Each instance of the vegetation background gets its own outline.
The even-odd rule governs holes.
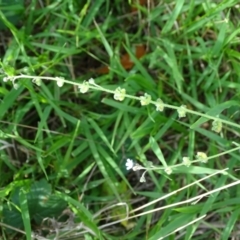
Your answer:
[[[239,172],[240,69],[239,65],[240,53],[240,5],[238,0],[145,0],[95,0],[64,0],[46,1],[0,0],[0,56],[1,60],[0,113],[0,163],[1,239],[120,239],[207,239],[240,239]],[[97,86],[90,84],[89,91],[84,94],[80,91],[83,81],[93,78]],[[119,87],[127,91],[124,101],[117,101],[113,91]],[[147,106],[142,106],[140,101],[146,92],[153,99]],[[126,167],[126,159],[134,159],[135,165],[128,171]],[[155,101],[161,98],[163,111],[156,111]]]

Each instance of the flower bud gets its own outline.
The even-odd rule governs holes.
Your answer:
[[[179,118],[186,117],[186,105],[181,105],[177,110]]]
[[[126,93],[126,90],[123,88],[118,87],[115,91],[114,94],[114,99],[119,101],[123,101],[125,97]]]
[[[151,102],[151,96],[149,94],[145,93],[143,97],[142,95],[140,98],[140,101],[142,106],[147,105]]]

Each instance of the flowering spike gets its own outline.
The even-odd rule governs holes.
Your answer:
[[[177,110],[179,117],[179,118],[186,117],[186,105],[181,105]]]
[[[159,97],[156,102],[156,111],[158,111],[162,112],[164,109],[164,103],[163,102]]]
[[[149,94],[145,93],[143,97],[142,95],[140,98],[140,101],[142,106],[148,105],[151,101],[151,96]]]
[[[114,99],[119,101],[123,101],[125,97],[126,93],[126,90],[123,88],[118,87],[115,91],[114,94]]]

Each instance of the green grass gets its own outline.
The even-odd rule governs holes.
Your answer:
[[[238,239],[239,205],[240,188],[239,183],[239,133],[240,105],[239,36],[240,32],[239,15],[239,0],[148,1],[147,5],[141,5],[134,1],[89,1],[34,1],[27,2],[1,0],[0,5],[1,56],[0,117],[0,174],[1,226],[0,239],[109,239],[145,239],[149,240],[164,239]],[[134,65],[131,70],[126,70],[121,63],[121,56],[127,53]],[[136,45],[146,45],[147,51],[141,59],[135,56]],[[126,170],[126,159],[134,159],[133,169]],[[100,75],[97,70],[106,65],[110,72]],[[135,3],[138,11],[133,13],[130,5]]]

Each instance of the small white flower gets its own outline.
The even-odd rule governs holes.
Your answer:
[[[222,129],[222,122],[219,120],[214,120],[212,124],[212,130],[218,133],[220,133]]]
[[[133,160],[129,159],[127,159],[126,164],[126,169],[129,170],[133,168],[134,167],[134,163]]]
[[[189,158],[190,157],[183,157],[182,161],[183,159],[183,165],[187,166],[188,168],[191,164],[191,162]]]
[[[18,83],[14,83],[13,85],[14,89],[18,90],[17,89],[19,88],[19,84]]]
[[[169,175],[172,173],[172,169],[170,167],[166,167],[164,171]]]
[[[116,100],[123,101],[125,97],[126,93],[126,90],[122,88],[118,87],[115,91],[114,94],[114,99]]]
[[[201,161],[203,163],[207,163],[208,159],[208,157],[206,153],[202,152],[197,152],[197,156],[196,154],[197,159]]]
[[[186,105],[181,105],[177,110],[179,117],[179,118],[186,117],[186,112],[187,108]]]
[[[156,111],[158,111],[162,112],[164,109],[164,103],[163,102],[159,97],[156,102]]]
[[[35,78],[31,81],[34,83],[38,86],[42,85],[41,84],[41,79],[39,78]]]
[[[142,175],[140,179],[141,184],[142,182],[146,182],[146,180],[145,175],[147,171],[145,171]]]
[[[8,77],[4,77],[3,80],[5,82],[9,81],[8,80]]]
[[[79,88],[81,93],[86,93],[89,89],[89,82],[85,81],[83,83],[78,86],[78,88]]]
[[[91,78],[88,80],[89,84],[95,84],[95,82],[93,78]]]
[[[56,82],[58,86],[58,87],[62,87],[64,84],[64,78],[60,77],[56,77]]]
[[[151,100],[151,95],[150,95],[146,93],[145,92],[144,96],[140,96],[140,102],[142,106],[144,106],[150,104]]]

